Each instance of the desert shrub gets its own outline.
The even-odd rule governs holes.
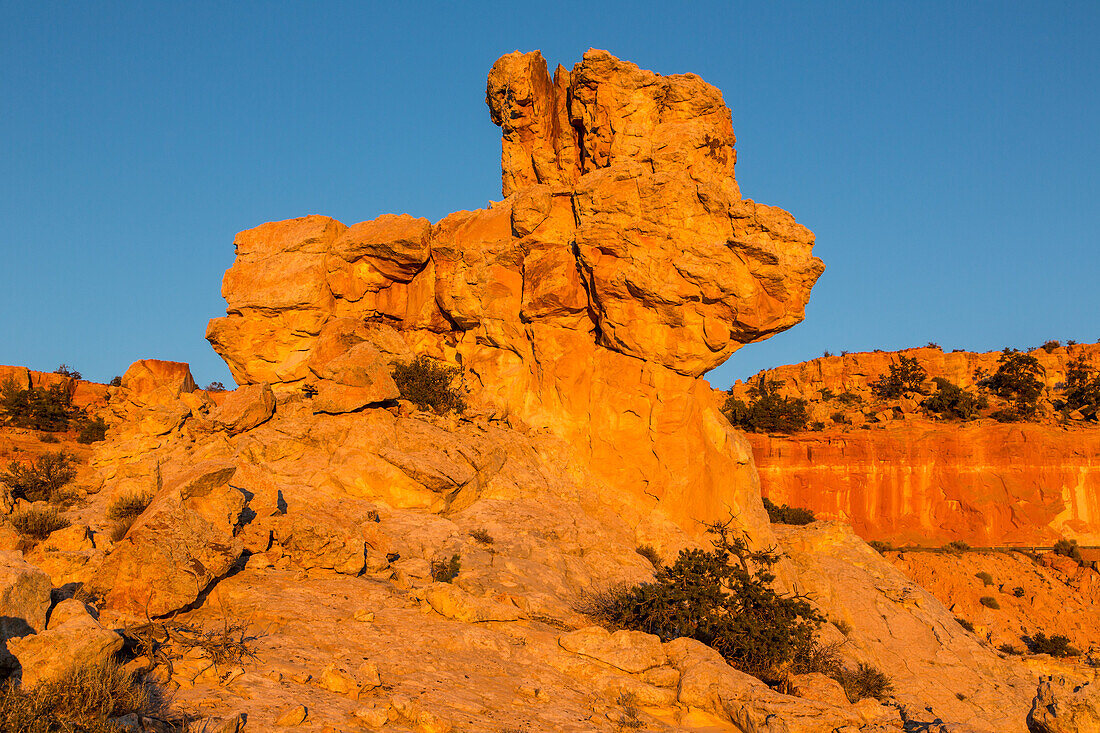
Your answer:
[[[457,577],[460,571],[460,556],[454,553],[448,561],[432,561],[431,566],[431,574],[434,581],[450,583]]]
[[[54,432],[68,431],[70,421],[81,413],[71,405],[71,396],[64,385],[58,384],[45,388],[21,388],[9,377],[0,387],[0,413],[8,424],[15,427]]]
[[[63,376],[73,379],[78,380],[82,379],[82,374],[78,371],[72,369],[63,363],[54,370],[54,373]]]
[[[71,526],[71,521],[60,515],[57,509],[53,507],[42,508],[32,506],[17,511],[11,515],[10,520],[15,530],[23,536],[36,541],[45,540],[52,532]]]
[[[850,702],[854,703],[867,698],[874,698],[881,701],[889,697],[894,689],[892,683],[887,675],[880,670],[872,666],[861,662],[854,670],[843,668],[839,675],[835,678],[842,686]]]
[[[891,543],[875,540],[873,540],[868,543],[870,547],[881,554],[884,554],[885,552],[892,551],[896,549]]]
[[[970,633],[974,633],[974,627],[972,623],[967,620],[960,617],[956,617],[955,619],[960,626]]]
[[[809,429],[812,431],[823,431],[825,428],[825,423],[821,421],[814,421],[810,423]]]
[[[119,375],[115,375],[110,381],[107,385],[114,387],[120,387],[122,383],[122,377]]]
[[[977,573],[976,572],[975,577],[982,581],[985,586],[992,586],[994,582],[993,578],[990,573],[985,571],[981,571]]]
[[[990,596],[984,596],[979,599],[979,603],[984,606],[991,609],[996,610],[1000,609],[999,602],[994,598]]]
[[[622,714],[619,720],[619,727],[622,729],[638,729],[644,727],[644,722],[640,717],[640,711],[637,700],[637,696],[631,692],[622,692],[617,699],[617,703],[622,709]]]
[[[107,507],[107,517],[113,520],[134,520],[142,514],[149,506],[154,496],[150,493],[133,493],[120,495]]]
[[[40,442],[51,444],[56,444],[60,443],[60,439],[55,434],[51,433],[45,433],[39,436]]]
[[[462,413],[465,409],[466,405],[459,388],[455,386],[455,380],[460,378],[462,372],[461,368],[448,366],[422,354],[411,361],[393,364],[393,377],[402,398],[412,402],[421,410],[431,409],[438,413],[455,412]]]
[[[813,652],[815,632],[824,620],[803,596],[783,594],[771,587],[775,578],[770,569],[779,559],[770,551],[750,551],[744,540],[733,535],[727,523],[707,526],[714,538],[712,550],[682,549],[674,563],[658,568],[654,581],[594,594],[583,600],[578,609],[610,628],[639,630],[654,634],[666,642],[679,637],[691,637],[717,650],[732,666],[765,680],[776,681],[790,662]]]
[[[1067,557],[1081,563],[1082,557],[1076,540],[1068,539],[1061,539],[1056,542],[1052,549],[1053,553]]]
[[[835,423],[842,424],[851,424],[851,420],[842,412],[838,411],[833,413],[830,417]]]
[[[382,520],[379,513],[376,509],[369,509],[365,514],[365,519],[374,523],[378,523]]]
[[[211,381],[204,389],[207,391],[226,391],[226,388],[223,382],[217,381]]]
[[[845,391],[836,397],[836,401],[843,405],[853,407],[862,404],[863,400],[859,395],[849,391]]]
[[[901,355],[898,362],[890,363],[888,373],[883,375],[871,385],[873,393],[880,399],[896,399],[906,392],[915,392],[920,390],[922,384],[927,376],[926,372],[915,357],[908,357]]]
[[[1081,652],[1070,645],[1068,637],[1061,635],[1054,635],[1048,638],[1042,631],[1030,636],[1023,636],[1022,639],[1032,654],[1046,654],[1056,657],[1078,656]]]
[[[830,388],[826,387],[818,390],[820,399],[823,401],[828,401],[833,400],[835,396],[833,392]]]
[[[44,453],[30,464],[23,464],[17,461],[10,462],[7,471],[0,474],[0,482],[7,485],[14,499],[25,499],[32,502],[36,501],[49,500],[76,477],[75,458],[64,451]]]
[[[1061,346],[1061,342],[1058,340],[1048,340],[1040,347],[1047,353],[1052,353],[1053,351]]]
[[[1005,348],[998,359],[998,366],[994,373],[982,379],[979,385],[1012,404],[990,415],[1001,422],[1015,422],[1033,418],[1037,411],[1039,398],[1042,393],[1043,383],[1037,378],[1045,372],[1035,356],[1013,349]]]
[[[184,731],[183,722],[172,723],[165,720],[169,716],[165,705],[150,687],[135,683],[131,675],[111,660],[105,664],[72,668],[58,680],[41,684],[29,690],[23,689],[10,682],[0,685],[0,730],[23,733],[120,733],[123,729],[108,719],[133,714],[162,721],[157,730],[170,731]]]
[[[830,622],[843,634],[847,636],[851,633],[852,629],[851,625],[846,621],[842,619],[834,619]]]
[[[1003,643],[998,646],[998,650],[1005,654],[1010,655],[1018,655],[1022,654],[1022,650],[1015,646],[1011,644],[1007,643]]]
[[[1022,598],[1025,594],[1024,588],[1017,586],[1012,589],[1012,595],[1017,598]]]
[[[762,497],[762,501],[771,523],[791,525],[805,525],[815,521],[815,516],[812,510],[796,507],[791,507],[785,504],[778,506],[766,497]]]
[[[108,425],[101,416],[82,422],[80,428],[77,438],[77,442],[83,444],[88,444],[105,440]]]
[[[954,554],[959,554],[972,550],[971,546],[967,543],[963,541],[955,540],[957,541],[952,541],[943,546],[944,551]]]
[[[652,545],[644,544],[646,545],[641,545],[636,548],[636,553],[646,559],[652,564],[654,568],[659,568],[662,563],[660,556],[656,549]]]
[[[937,391],[922,403],[924,408],[943,417],[964,420],[969,420],[978,416],[980,410],[985,409],[988,405],[988,400],[982,395],[975,395],[963,389],[957,385],[941,377],[932,378],[937,386]]]
[[[476,541],[485,545],[491,545],[494,543],[494,539],[485,529],[477,529],[469,532],[469,536]]]
[[[778,380],[771,380],[762,374],[749,387],[748,395],[750,400],[747,405],[731,393],[722,408],[722,412],[733,425],[752,432],[768,432],[793,433],[806,429],[809,420],[806,399],[779,396],[777,389],[784,383]]]
[[[1065,399],[1065,407],[1067,411],[1079,410],[1085,413],[1096,415],[1100,414],[1100,374],[1093,370],[1092,365],[1079,357],[1068,365],[1066,379],[1062,389]]]

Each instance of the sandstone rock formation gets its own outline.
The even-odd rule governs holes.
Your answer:
[[[824,517],[848,521],[863,538],[933,546],[960,539],[974,545],[1048,546],[1061,537],[1075,537],[1083,544],[1100,544],[1100,429],[1088,422],[999,423],[987,418],[964,423],[929,419],[916,410],[891,412],[886,421],[864,420],[863,412],[875,412],[870,386],[900,354],[863,353],[823,358],[767,371],[768,377],[783,382],[781,393],[809,400],[816,420],[840,409],[853,425],[831,424],[823,430],[789,435],[748,434],[764,494],[776,502],[810,508]],[[972,390],[976,371],[994,372],[999,353],[942,352],[930,347],[899,352],[918,360],[930,377],[943,377]],[[1061,385],[1069,362],[1081,356],[1100,364],[1100,347],[1091,344],[1031,351],[1041,363],[1048,392]],[[822,388],[836,395],[848,392],[864,400],[854,409],[820,398]],[[732,393],[744,397],[747,385],[737,384]]]
[[[706,398],[707,386],[697,379],[743,345],[797,324],[823,264],[810,254],[814,236],[781,210],[742,199],[733,175],[734,153],[730,114],[717,91],[692,74],[661,77],[599,51],[589,51],[571,72],[559,68],[552,83],[539,52],[505,55],[490,72],[487,99],[493,119],[503,130],[504,201],[488,210],[455,213],[434,224],[407,216],[386,216],[349,227],[326,217],[313,216],[265,225],[237,236],[237,260],[222,282],[228,317],[212,320],[206,335],[241,384],[270,383],[277,396],[308,389],[317,393],[319,413],[357,409],[395,396],[385,377],[390,363],[422,353],[463,366],[476,408],[521,418],[533,426],[548,428],[589,455],[578,456],[604,477],[653,497],[674,520],[686,525],[724,515],[728,506],[750,506],[733,486],[751,486],[744,447]],[[745,521],[766,533],[762,515],[746,509]],[[354,363],[362,376],[340,377]],[[361,370],[383,366],[373,377]]]
[[[159,651],[131,660],[216,731],[267,730],[296,724],[314,730],[388,729],[419,732],[549,730],[582,733],[636,729],[744,733],[885,733],[959,723],[948,730],[1022,733],[1039,678],[962,633],[948,611],[843,528],[823,524],[777,533],[768,524],[748,443],[724,420],[702,375],[742,345],[796,324],[822,265],[809,254],[813,236],[784,213],[741,199],[734,179],[731,119],[718,92],[693,76],[660,77],[593,50],[572,70],[549,77],[539,54],[509,54],[491,71],[487,101],[503,132],[504,202],[485,211],[456,213],[437,223],[393,215],[349,227],[319,215],[270,224],[237,235],[237,260],[223,281],[228,316],[210,322],[208,337],[242,386],[228,395],[196,390],[185,365],[137,364],[110,397],[108,440],[95,446],[85,504],[67,511],[78,529],[51,535],[27,557],[49,568],[59,597],[78,586],[99,612],[98,625],[151,639]],[[719,653],[696,641],[598,629],[577,609],[584,594],[652,579],[656,565],[638,552],[646,544],[667,563],[682,549],[702,546],[701,522],[726,519],[753,545],[782,553],[781,581],[849,628],[846,658],[885,669],[896,679],[893,702],[828,697],[808,682],[787,695],[730,667]],[[421,354],[461,367],[470,408],[460,415],[432,413],[398,398],[390,368]],[[151,500],[131,526],[112,524],[111,507],[136,494]],[[248,653],[220,655],[185,639],[225,638],[236,628]],[[87,622],[72,603],[55,607],[58,631]],[[844,641],[839,624],[829,623],[822,641]]]

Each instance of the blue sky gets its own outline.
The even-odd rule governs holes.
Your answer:
[[[935,341],[944,347],[978,350],[1033,346],[1050,338],[1097,341],[1100,326],[1100,2],[796,3],[543,3],[65,3],[0,1],[0,362],[50,371],[62,362],[104,382],[142,356],[189,361],[198,382],[229,381],[228,371],[203,338],[206,321],[225,312],[219,290],[236,232],[268,221],[321,212],[352,224],[390,211],[432,218],[499,198],[499,136],[484,104],[485,75],[499,54],[540,48],[551,64],[573,65],[588,47],[599,47],[660,73],[696,72],[723,91],[738,139],[738,179],[745,196],[787,209],[818,234],[816,252],[827,264],[802,324],[766,342],[746,347],[710,376],[720,387],[767,367],[845,350],[896,349]]]

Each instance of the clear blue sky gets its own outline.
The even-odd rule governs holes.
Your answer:
[[[230,378],[203,336],[207,319],[225,312],[219,289],[237,231],[271,220],[323,212],[349,224],[393,211],[439,219],[450,211],[480,207],[499,194],[499,137],[484,104],[485,75],[499,54],[540,48],[551,64],[573,65],[588,47],[599,47],[660,73],[695,72],[724,91],[738,138],[738,178],[745,196],[787,209],[818,235],[816,252],[827,264],[802,324],[770,341],[746,347],[710,377],[719,386],[763,368],[845,350],[891,349],[927,343],[977,350],[1036,345],[1049,338],[1100,340],[1100,2],[779,2],[483,3],[114,3],[0,2],[0,362],[50,371],[62,362],[104,382],[142,356],[188,361],[199,383]]]

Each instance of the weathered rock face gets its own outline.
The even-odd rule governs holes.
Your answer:
[[[1045,417],[1038,423],[1000,423],[988,418],[964,423],[929,419],[914,405],[890,412],[884,419],[872,418],[864,425],[831,425],[824,430],[790,435],[748,434],[764,494],[775,501],[810,508],[827,518],[847,520],[863,538],[933,546],[959,539],[975,545],[1047,545],[1064,536],[1077,538],[1082,544],[1100,544],[1100,431],[1094,422],[1077,420],[1064,425]],[[781,393],[809,400],[814,420],[839,410],[856,423],[879,410],[869,388],[900,355],[886,352],[827,357],[767,371],[768,378],[783,381]],[[919,361],[930,377],[943,377],[973,392],[976,372],[993,373],[999,353],[942,352],[931,347],[900,352]],[[1031,352],[1044,368],[1045,402],[1060,396],[1055,390],[1064,380],[1068,363],[1080,357],[1100,364],[1100,345],[1079,345]],[[863,400],[853,409],[836,400],[821,400],[822,388],[838,395],[847,392]],[[738,383],[732,391],[744,399],[748,386]]]
[[[321,215],[267,224],[237,236],[237,260],[222,282],[228,317],[211,320],[207,336],[241,384],[270,383],[278,398],[307,389],[316,395],[318,412],[345,412],[394,398],[387,375],[390,363],[422,353],[463,365],[474,408],[510,415],[563,436],[599,474],[653,496],[673,519],[686,525],[724,514],[729,506],[755,507],[747,450],[717,412],[700,377],[741,346],[799,323],[811,288],[824,267],[811,253],[814,236],[783,211],[742,199],[733,176],[734,140],[729,113],[718,91],[692,74],[664,77],[591,50],[571,72],[559,69],[553,82],[539,53],[505,55],[491,71],[486,95],[493,119],[503,130],[504,201],[488,210],[454,213],[436,224],[406,216],[386,216],[349,227]],[[750,507],[744,520],[767,535],[763,515]]]

